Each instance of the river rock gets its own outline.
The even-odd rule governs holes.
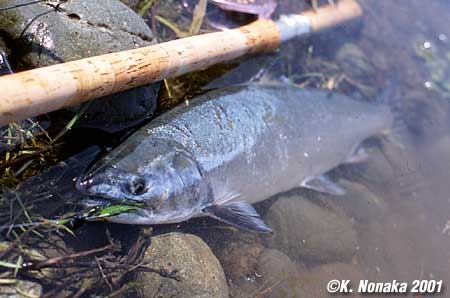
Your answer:
[[[376,146],[364,148],[369,157],[368,160],[362,163],[358,164],[354,164],[349,167],[353,172],[352,179],[355,179],[373,187],[376,189],[386,189],[386,187],[392,184],[392,182],[396,180],[396,175],[394,166],[390,159],[389,161],[386,154],[381,147]],[[397,158],[398,156],[393,155],[388,158]],[[383,146],[385,150],[387,146]]]
[[[37,298],[42,296],[42,286],[39,284],[34,282],[21,280],[17,280],[16,282],[10,285],[0,285],[0,297],[17,298],[26,298],[33,297]]]
[[[150,45],[155,43],[151,30],[146,24],[143,19],[124,4],[117,0],[92,1],[86,0],[77,1],[62,1],[56,6],[47,2],[38,3],[0,12],[0,30],[7,46],[12,53],[11,60],[16,69],[29,69],[124,50]],[[159,84],[153,84],[94,100],[77,124],[98,127],[110,132],[116,131],[133,125],[152,114],[156,106],[156,98],[159,88]],[[1,2],[3,7],[28,3],[28,0],[10,0]],[[75,112],[80,108],[70,109]]]
[[[334,212],[330,210],[319,206],[299,195],[280,197],[269,209],[265,217],[265,222],[274,229],[274,234],[266,237],[268,247],[277,249],[284,252],[292,259],[304,262],[320,262],[341,261],[350,260],[357,250],[357,234],[350,219],[346,217],[343,213]],[[336,198],[330,196],[329,200],[336,199]]]
[[[269,298],[288,297],[302,297],[301,292],[302,283],[300,279],[300,270],[301,266],[297,266],[289,257],[280,251],[273,249],[264,249],[260,254],[256,261],[255,275],[252,277],[249,276],[246,280],[236,284],[233,281],[230,286],[230,296],[236,298],[259,297]]]
[[[254,279],[258,266],[258,260],[261,253],[264,248],[261,242],[258,234],[241,230],[231,230],[234,232],[224,232],[211,229],[212,230],[201,234],[206,242],[220,262],[225,273],[227,280],[232,282],[234,284],[239,284],[248,280],[249,279]]]
[[[199,237],[193,235],[174,232],[153,237],[151,240],[151,244],[146,251],[143,262],[147,262],[149,268],[160,269],[172,275],[168,276],[163,276],[157,273],[147,272],[136,272],[135,281],[137,285],[135,290],[137,297],[155,297],[214,298],[229,297],[228,288],[223,270],[219,262],[210,249]]]
[[[264,298],[274,298],[293,297],[297,298],[304,297],[302,294],[302,284],[300,278],[300,273],[295,263],[286,255],[280,251],[272,249],[266,249],[261,255],[259,261],[259,273],[267,286],[266,286]]]
[[[346,194],[337,200],[331,201],[330,204],[342,209],[347,215],[359,223],[369,224],[377,221],[382,218],[387,209],[385,201],[380,197],[371,192],[365,185],[355,182],[343,179],[340,179],[338,184],[346,190]],[[323,195],[321,199],[329,201],[329,198]]]
[[[310,270],[302,272],[300,277],[302,282],[303,297],[313,297],[317,298],[334,297],[327,290],[327,285],[330,280],[350,280],[349,284],[351,288],[355,289],[354,292],[356,291],[360,280],[367,279],[361,272],[360,266],[358,264],[336,263],[330,263],[315,267]],[[361,297],[358,293],[352,293],[351,297]],[[335,297],[346,297],[349,295],[338,295]]]

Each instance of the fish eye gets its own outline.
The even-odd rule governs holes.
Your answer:
[[[139,177],[131,180],[127,185],[127,191],[132,194],[137,196],[143,194],[147,189],[145,179]]]

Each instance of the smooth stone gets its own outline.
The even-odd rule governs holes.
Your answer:
[[[161,269],[167,273],[174,273],[169,277],[151,272],[136,272],[135,279],[136,286],[134,290],[137,297],[154,297],[215,298],[229,297],[229,291],[223,270],[219,262],[210,249],[199,237],[189,234],[174,232],[152,237],[151,244],[146,250],[143,262],[146,262],[147,266],[156,269]]]
[[[264,248],[261,243],[258,234],[240,230],[233,232],[225,233],[221,233],[215,230],[211,230],[210,232],[203,233],[202,236],[220,262],[225,273],[227,280],[235,284],[239,284],[250,279],[254,279],[258,266],[258,260],[261,253]]]
[[[281,298],[288,297],[297,298],[304,297],[302,289],[302,284],[300,278],[300,272],[297,265],[286,255],[280,251],[272,249],[265,249],[261,255],[259,261],[259,273],[262,277],[264,284],[269,285],[262,291],[266,291],[264,297],[269,298]]]
[[[255,270],[255,274],[252,278],[250,277],[246,280],[234,285],[234,287],[230,286],[230,296],[237,298],[257,297],[272,298],[293,297],[291,298],[303,297],[301,287],[302,289],[302,283],[300,279],[300,273],[299,268],[301,267],[296,264],[286,255],[280,251],[273,249],[264,249],[258,257]]]
[[[356,252],[358,243],[358,239],[357,234],[350,219],[341,212],[335,212],[317,205],[300,195],[280,196],[277,201],[270,207],[265,216],[265,220],[268,225],[273,228],[274,233],[266,237],[267,246],[284,252],[293,260],[309,263],[310,262],[320,262],[343,261],[351,259]],[[330,200],[338,199],[330,196]]]
[[[15,60],[19,60],[18,55],[24,67],[32,68],[45,66],[54,64],[128,49],[136,48],[154,43],[153,34],[143,19],[118,0],[112,0],[94,1],[81,0],[62,2],[57,8],[47,3],[38,3],[1,12],[0,29],[5,30],[4,35],[9,37],[5,41],[10,48]],[[23,4],[30,2],[26,0],[9,0],[3,2],[3,6]]]
[[[346,190],[346,194],[337,200],[332,200],[329,204],[341,209],[345,212],[345,214],[359,223],[369,224],[377,221],[382,218],[387,209],[387,206],[383,199],[372,192],[364,185],[359,183],[343,179],[340,179],[338,184]],[[329,198],[323,195],[322,199],[330,201]]]
[[[396,175],[394,166],[383,151],[383,149],[377,146],[369,147],[365,149],[369,157],[368,160],[359,164],[353,164],[348,167],[351,172],[353,173],[352,178],[356,179],[360,181],[377,189],[384,189],[394,181]]]
[[[327,285],[330,280],[350,280],[349,284],[354,290],[352,291],[356,292],[360,280],[365,279],[358,264],[336,263],[330,263],[315,267],[310,270],[302,272],[301,276],[303,295],[302,297],[326,298],[335,296],[327,292]],[[360,297],[358,293],[351,293],[350,297]],[[347,297],[348,295],[343,294],[342,295],[338,295],[335,297]]]
[[[5,42],[12,54],[11,60],[16,68],[23,69],[35,68],[73,60],[151,45],[156,43],[151,30],[140,16],[118,0],[91,1],[85,0],[61,2],[57,7],[48,3],[38,3],[0,12],[0,29],[6,37]],[[100,98],[91,102],[87,110],[77,122],[79,126],[96,127],[109,132],[114,132],[134,125],[146,118],[150,117],[156,108],[156,100],[160,84],[156,83]],[[28,3],[28,0],[10,0],[3,2],[2,6],[7,6]],[[73,112],[78,112],[80,107],[68,109]]]

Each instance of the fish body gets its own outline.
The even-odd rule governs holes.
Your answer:
[[[145,207],[136,213],[122,214],[109,219],[115,222],[142,224],[156,224],[180,222],[193,217],[208,215],[232,224],[256,231],[269,231],[251,205],[266,199],[275,194],[301,186],[338,194],[341,190],[322,175],[337,166],[351,160],[361,142],[368,138],[389,130],[393,124],[393,117],[388,106],[356,101],[344,95],[317,90],[307,90],[288,85],[268,85],[250,84],[219,89],[200,96],[187,105],[181,105],[162,115],[143,127],[95,164],[93,168],[77,181],[77,186],[79,190],[92,196],[115,200],[126,199],[144,203]]]

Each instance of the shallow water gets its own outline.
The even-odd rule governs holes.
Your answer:
[[[305,40],[290,42],[273,55],[242,63],[238,71],[229,73],[227,78],[215,83],[221,85],[240,83],[252,77],[262,68],[274,80],[287,80],[304,87],[324,88],[347,94],[359,100],[375,101],[395,78],[391,99],[396,105],[396,112],[403,120],[402,133],[407,132],[408,138],[402,138],[403,146],[384,140],[369,140],[366,145],[370,160],[363,163],[339,167],[333,174],[348,191],[345,197],[333,197],[297,189],[266,201],[256,207],[275,231],[274,235],[257,235],[234,229],[210,219],[196,219],[177,225],[153,227],[153,237],[172,232],[184,232],[199,236],[211,249],[223,268],[231,297],[328,297],[327,284],[330,280],[349,280],[355,291],[347,296],[365,296],[355,292],[361,279],[375,282],[406,281],[410,290],[414,280],[442,280],[444,289],[434,296],[446,297],[450,279],[450,155],[449,113],[450,83],[450,5],[445,1],[380,1],[360,0],[364,10],[363,20]],[[39,178],[23,183],[17,191],[34,219],[75,210],[78,196],[70,182],[89,162],[92,156],[89,151],[83,158],[60,164]],[[139,238],[140,228],[94,222],[76,231],[76,237],[49,229],[40,232],[50,239],[50,245],[37,235],[25,241],[27,247],[55,246],[52,251],[46,250],[50,257],[88,250],[108,244],[108,237],[120,243],[126,252]],[[95,294],[106,296],[117,291],[125,283],[131,284],[132,276],[118,277],[108,271],[107,281],[99,277],[97,289],[89,284],[75,284],[66,294],[76,292],[87,297]],[[24,212],[13,193],[3,194],[2,204],[15,207],[12,219]],[[304,4],[294,0],[280,0],[277,14],[304,8]],[[47,292],[56,295],[51,288],[65,288],[51,278],[41,282]],[[1,213],[2,223],[9,220],[10,212]],[[83,136],[85,130],[70,135],[66,138]],[[195,85],[188,94],[199,92],[200,86]],[[100,277],[99,265],[91,271]],[[89,275],[75,266],[74,272]],[[32,204],[38,197],[43,200],[41,204]],[[424,292],[405,296],[427,296]],[[9,234],[7,238],[17,240],[18,236]]]

